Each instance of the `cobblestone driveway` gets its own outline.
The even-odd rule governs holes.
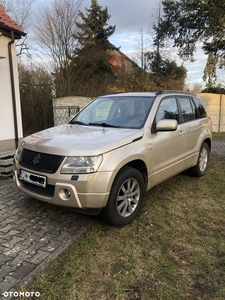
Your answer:
[[[217,140],[213,140],[212,147],[211,155],[214,156],[221,157],[225,157],[225,140],[223,139],[215,139]]]
[[[18,292],[20,287],[30,281],[52,260],[58,256],[73,241],[94,221],[87,216],[79,214],[65,208],[55,206],[35,200],[24,195],[17,190],[11,178],[5,179],[0,178],[0,183],[0,274],[0,299],[10,299],[4,297],[2,293],[9,292]]]

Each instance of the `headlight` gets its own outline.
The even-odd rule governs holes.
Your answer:
[[[21,154],[23,150],[23,146],[24,144],[25,143],[21,142],[18,147],[15,154],[15,159],[18,163]]]
[[[61,173],[67,174],[82,173],[92,173],[97,171],[102,161],[102,155],[97,155],[99,156],[86,156],[68,157],[66,160],[62,168]]]

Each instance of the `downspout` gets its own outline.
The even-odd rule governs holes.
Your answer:
[[[11,31],[11,40],[8,44],[9,63],[10,71],[11,89],[12,95],[13,113],[14,119],[15,137],[15,146],[17,150],[19,138],[18,137],[18,126],[17,115],[16,98],[15,90],[14,73],[13,66],[12,49],[12,45],[15,41],[14,33],[15,32]]]
[[[222,112],[222,92],[220,95],[220,100],[219,113],[219,117],[218,128],[218,132],[222,132],[222,121],[221,123],[222,119],[222,115],[223,117]]]

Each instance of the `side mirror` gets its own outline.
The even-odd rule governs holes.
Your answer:
[[[165,120],[161,120],[157,123],[156,127],[156,131],[174,131],[178,128],[178,124],[177,120],[171,119],[163,119]]]

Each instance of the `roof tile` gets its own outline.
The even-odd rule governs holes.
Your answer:
[[[24,35],[25,35],[25,34],[22,29],[18,26],[16,22],[11,19],[9,15],[5,12],[3,8],[0,7],[0,30],[3,26],[5,30],[9,31],[13,30],[18,32],[19,34]]]

